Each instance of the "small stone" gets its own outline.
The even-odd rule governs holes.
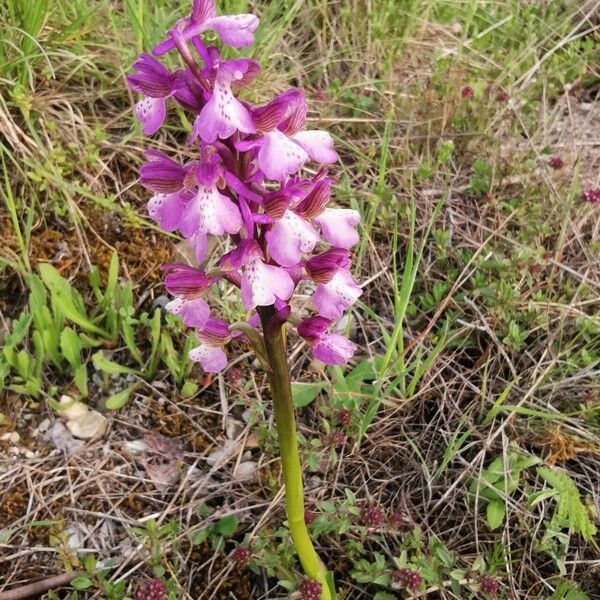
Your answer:
[[[9,440],[11,443],[16,444],[21,440],[20,436],[16,431],[12,431],[10,435]]]
[[[91,439],[99,437],[105,433],[109,420],[97,411],[90,411],[75,419],[69,420],[67,423],[67,427],[74,437],[81,439]]]
[[[71,433],[70,433],[62,422],[56,421],[48,431],[45,438],[54,445],[57,449],[66,451],[71,453],[77,451],[84,445],[82,441],[74,439]]]
[[[88,406],[78,401],[74,401],[71,397],[64,395],[58,400],[62,408],[58,410],[60,415],[70,420],[77,419],[89,412]]]
[[[36,454],[34,452],[30,450],[26,450],[24,453],[24,455],[26,458],[31,459],[36,458]]]
[[[205,460],[211,467],[222,461],[231,454],[233,449],[236,445],[234,441],[229,439],[225,439],[221,447],[212,452]]]
[[[49,428],[51,424],[51,423],[50,419],[46,418],[38,425],[38,431],[42,433],[46,432]]]
[[[238,466],[236,470],[235,469],[234,479],[238,481],[242,481],[252,479],[256,475],[257,469],[257,464],[253,461],[242,461]]]
[[[146,443],[142,440],[135,440],[131,441],[128,441],[124,444],[126,449],[133,454],[139,454],[147,451],[148,449]]]
[[[232,440],[238,437],[244,428],[243,423],[233,418],[228,416],[225,421],[225,432],[227,437]]]

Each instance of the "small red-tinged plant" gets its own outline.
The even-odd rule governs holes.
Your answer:
[[[472,87],[467,85],[468,86],[464,86],[461,90],[461,97],[466,100],[471,99],[474,97],[474,91]]]
[[[155,579],[138,588],[133,595],[134,600],[165,600],[167,596],[167,589],[164,583],[160,579]]]
[[[337,422],[342,426],[346,426],[351,423],[352,417],[351,413],[349,410],[345,409],[340,409],[342,410],[337,411],[336,416]]]
[[[581,193],[581,198],[584,202],[593,203],[600,203],[600,188],[593,189],[589,189]]]
[[[235,564],[240,567],[243,568],[247,567],[252,557],[252,553],[248,548],[244,546],[238,545],[235,549],[233,553],[232,558]]]
[[[338,430],[333,430],[326,438],[326,445],[327,445],[333,448],[339,448],[344,445],[345,441],[346,441],[346,437],[343,432]]]
[[[298,586],[298,591],[302,600],[320,600],[322,591],[322,585],[320,582],[308,579],[304,579]]]
[[[178,21],[151,53],[143,53],[133,65],[135,72],[126,76],[130,88],[141,96],[134,109],[146,136],[156,133],[165,123],[168,107],[174,104],[188,114],[192,127],[182,162],[156,148],[148,149],[140,173],[140,183],[154,194],[147,206],[150,217],[165,231],[179,233],[194,252],[195,264],[164,264],[166,289],[174,298],[165,308],[194,330],[199,343],[189,354],[208,374],[225,370],[229,364],[228,348],[233,339],[251,346],[269,376],[286,494],[286,508],[291,537],[306,576],[322,586],[320,600],[330,600],[332,593],[327,584],[326,570],[314,548],[304,520],[302,471],[299,457],[286,346],[289,330],[304,339],[316,359],[328,365],[346,365],[358,348],[348,338],[335,332],[334,325],[363,293],[352,274],[350,250],[359,242],[359,211],[330,206],[334,180],[325,167],[338,161],[333,139],[327,131],[307,129],[308,103],[303,89],[292,87],[267,102],[256,105],[236,97],[240,89],[248,87],[261,74],[258,60],[230,57],[215,44],[241,49],[253,43],[260,19],[251,14],[219,15],[215,0],[193,0],[190,15]],[[228,298],[231,287],[236,288],[247,319],[231,324],[215,313],[205,298],[216,287]],[[301,284],[303,297],[312,288],[310,315],[292,313],[293,297]],[[179,53],[181,67],[171,71],[160,60],[167,53]],[[218,238],[219,244],[210,244],[210,238]]]
[[[392,580],[394,583],[401,584],[410,589],[417,590],[421,585],[422,579],[420,574],[415,570],[407,568],[402,568],[392,572]]]
[[[555,170],[559,170],[563,168],[565,165],[564,160],[559,156],[555,155],[550,158],[548,163],[551,168]]]
[[[313,511],[309,509],[305,509],[304,514],[304,520],[307,525],[311,525],[314,521],[316,516],[314,512],[315,511]]]
[[[496,578],[487,574],[483,574],[478,577],[478,582],[480,589],[482,592],[491,596],[496,596],[500,590],[500,581]]]
[[[385,522],[385,514],[383,510],[378,506],[373,506],[363,505],[361,508],[361,514],[360,512],[361,521],[367,528],[372,529],[377,529],[381,527]]]
[[[500,103],[506,103],[509,99],[509,93],[502,89],[499,89],[496,94],[496,101]]]

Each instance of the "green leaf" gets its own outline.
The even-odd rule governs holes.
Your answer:
[[[205,528],[201,530],[194,533],[192,537],[192,544],[195,545],[199,545],[201,544],[208,539],[210,533],[210,529],[209,528]]]
[[[506,508],[504,502],[500,500],[493,500],[488,503],[486,512],[488,524],[491,530],[494,530],[501,526],[503,522],[505,517]]]
[[[181,394],[186,398],[190,398],[196,393],[199,388],[198,384],[192,381],[186,381],[181,389]]]
[[[84,363],[75,370],[74,376],[74,380],[77,387],[83,396],[85,397],[88,395],[87,376],[87,367]]]
[[[239,521],[236,515],[229,515],[224,517],[218,521],[215,528],[218,534],[227,537],[231,536],[238,529]]]
[[[397,597],[387,592],[382,591],[378,591],[373,598],[373,600],[396,600]]]
[[[138,371],[129,367],[123,366],[115,362],[108,360],[104,355],[102,351],[98,351],[91,357],[96,368],[110,374],[137,374]]]
[[[106,400],[105,405],[108,410],[118,410],[125,406],[129,400],[132,393],[136,388],[138,384],[133,384],[127,388],[117,393],[112,395]]]
[[[11,537],[17,530],[16,528],[10,528],[12,529],[8,529],[0,530],[0,544],[7,544]]]
[[[580,535],[587,541],[593,540],[597,530],[593,520],[595,516],[593,509],[582,502],[579,490],[567,472],[561,469],[540,466],[537,470],[539,475],[556,491],[556,508],[551,523],[558,527],[567,527],[569,531]]]
[[[42,263],[39,268],[42,279],[52,294],[53,306],[58,307],[64,316],[87,331],[93,332],[105,336],[108,333],[96,325],[89,319],[85,313],[84,305],[80,295],[72,288],[67,280],[63,278],[53,266],[47,263]]]
[[[83,590],[87,589],[93,585],[92,581],[89,577],[83,576],[78,576],[71,581],[71,586],[78,590]]]
[[[81,357],[82,343],[77,333],[71,327],[65,327],[61,333],[60,338],[60,345],[62,354],[73,368],[76,369],[81,365]]]
[[[127,320],[121,320],[121,331],[123,338],[126,342],[127,346],[135,360],[141,365],[143,365],[143,358],[137,346],[134,329],[131,323]]]
[[[320,392],[324,389],[324,383],[302,383],[296,382],[291,384],[293,403],[296,408],[304,407],[312,403]]]

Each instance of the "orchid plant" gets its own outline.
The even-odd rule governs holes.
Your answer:
[[[168,103],[176,103],[191,115],[193,122],[189,145],[193,158],[182,164],[158,150],[148,150],[140,171],[141,183],[155,194],[148,203],[148,213],[164,231],[180,233],[194,250],[197,265],[166,263],[165,286],[173,298],[166,310],[181,317],[185,325],[195,329],[199,344],[189,354],[206,372],[221,372],[228,364],[226,347],[234,338],[251,345],[269,377],[276,420],[286,494],[286,509],[291,536],[314,598],[329,600],[336,592],[312,544],[304,519],[303,488],[286,351],[286,334],[292,329],[309,344],[316,359],[331,365],[345,364],[357,350],[355,344],[335,331],[334,325],[362,294],[350,271],[350,250],[358,241],[359,212],[329,206],[333,179],[321,165],[338,161],[332,137],[327,131],[306,129],[307,103],[303,90],[291,87],[264,105],[255,105],[234,95],[260,75],[260,64],[253,59],[225,59],[217,47],[208,43],[203,34],[214,32],[210,38],[237,49],[252,44],[259,20],[252,14],[217,16],[215,0],[193,0],[192,13],[169,30],[167,38],[133,64],[134,72],[127,77],[130,88],[142,96],[134,108],[145,135],[155,134],[165,122]],[[249,317],[243,322],[229,323],[213,313],[205,298],[213,286],[236,286]],[[175,50],[183,60],[183,67],[171,72],[158,58]],[[292,302],[296,291],[312,301]],[[209,235],[219,239],[209,247]]]

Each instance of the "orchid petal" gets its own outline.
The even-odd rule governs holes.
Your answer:
[[[289,138],[285,134],[278,130],[274,130],[264,134],[264,141],[258,153],[258,163],[260,168],[267,178],[282,182],[289,175],[296,173],[305,163],[308,159],[308,155],[304,149]]]
[[[360,215],[357,210],[347,209],[341,209],[327,208],[314,220],[321,228],[323,237],[326,241],[339,248],[349,249],[359,241],[359,235],[355,228],[360,221]]]
[[[164,98],[154,98],[146,96],[136,103],[135,110],[136,116],[142,124],[142,130],[145,135],[151,135],[158,131],[163,124],[166,117],[166,103]]]

